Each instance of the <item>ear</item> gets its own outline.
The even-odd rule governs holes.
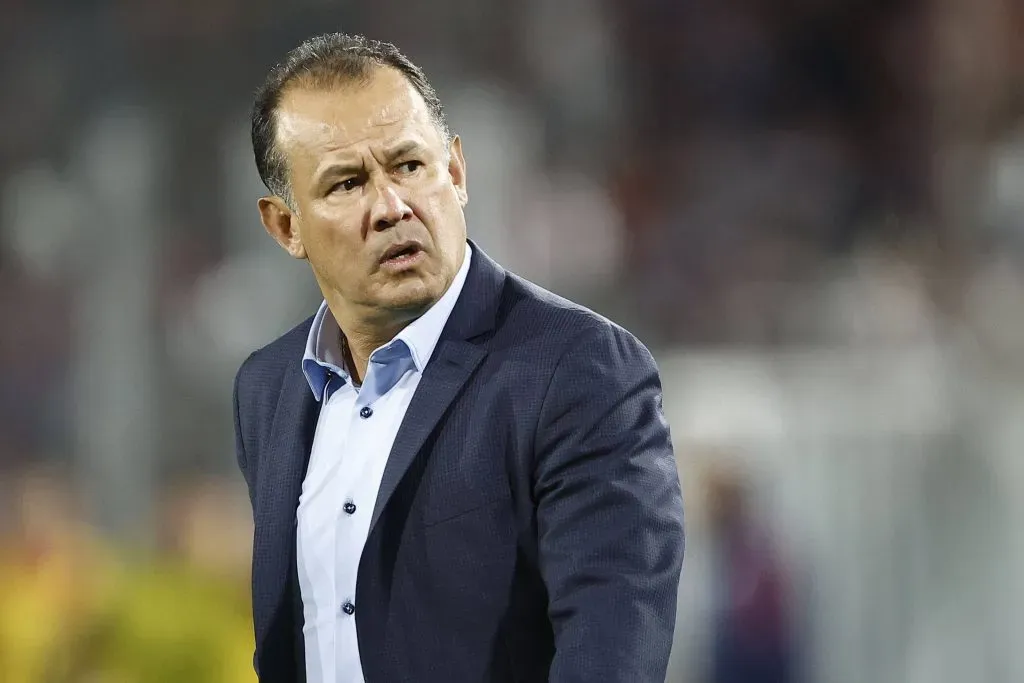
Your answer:
[[[287,252],[293,257],[299,259],[306,259],[306,252],[301,237],[298,218],[283,200],[276,196],[269,196],[258,199],[258,206],[262,223],[270,236]]]
[[[465,207],[468,202],[466,171],[465,159],[464,159],[460,137],[455,135],[450,145],[449,156],[448,170],[461,205]]]

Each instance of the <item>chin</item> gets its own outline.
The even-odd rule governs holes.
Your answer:
[[[416,311],[422,312],[430,308],[443,294],[443,288],[434,286],[430,283],[419,281],[405,281],[407,282],[396,283],[381,297],[383,306],[390,309]]]

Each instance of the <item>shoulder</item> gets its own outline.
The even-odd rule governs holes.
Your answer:
[[[608,318],[586,307],[556,294],[512,273],[508,273],[505,292],[498,316],[497,336],[502,339],[518,338],[528,345],[533,352],[559,360],[564,356],[582,350],[601,356],[618,353],[650,359],[650,353],[645,345],[632,333]]]
[[[280,386],[286,371],[291,365],[299,363],[305,350],[305,345],[314,316],[311,316],[276,339],[251,353],[241,364],[236,376],[236,391],[239,397],[259,392],[260,388],[272,388],[276,391]]]

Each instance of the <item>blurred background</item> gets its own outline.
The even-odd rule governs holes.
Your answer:
[[[320,0],[1,0],[0,36],[0,682],[252,681],[248,585],[252,514],[234,458],[230,395],[234,373],[247,354],[311,314],[320,301],[313,278],[265,235],[255,208],[262,191],[247,138],[250,97],[272,63],[309,34],[343,29],[393,41],[427,70],[464,142],[469,170],[471,236],[502,264],[634,330],[659,359],[687,500],[689,537],[669,683],[996,683],[1024,681],[1024,456],[1024,6],[1017,0],[463,0],[347,2]]]

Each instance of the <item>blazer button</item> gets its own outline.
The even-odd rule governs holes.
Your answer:
[[[369,406],[365,406],[360,410],[359,414],[361,418],[366,419],[373,415],[373,409]]]
[[[351,502],[346,502],[343,507],[344,512],[350,515],[355,513],[356,509],[357,509],[355,504]]]
[[[350,602],[347,602],[342,605],[342,611],[347,615],[352,615],[355,610],[354,604]]]

